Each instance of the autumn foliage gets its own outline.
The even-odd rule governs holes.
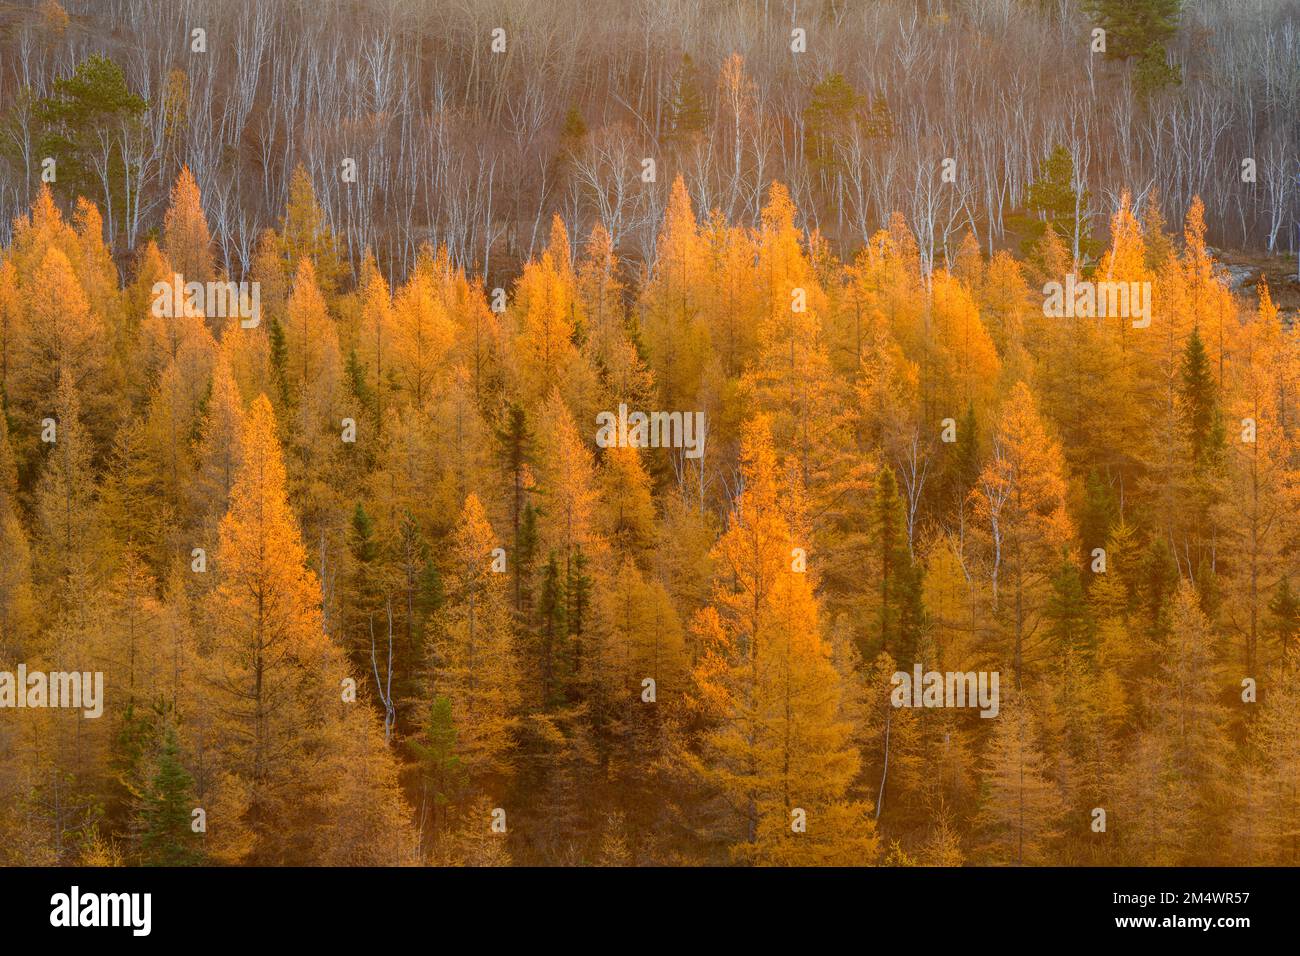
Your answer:
[[[842,262],[775,183],[753,231],[694,204],[684,182],[674,184],[650,265],[623,262],[605,228],[574,238],[557,215],[543,249],[499,297],[427,245],[408,276],[388,276],[370,254],[353,278],[300,170],[280,229],[261,235],[248,278],[261,284],[260,321],[153,310],[152,283],[172,276],[221,281],[195,178],[181,172],[157,243],[145,241],[119,275],[92,203],[67,213],[42,190],[0,260],[0,666],[103,671],[106,712],[96,721],[67,710],[0,710],[0,861],[252,864],[1300,864],[1300,342],[1264,286],[1253,299],[1229,292],[1206,245],[1199,202],[1179,240],[1119,203],[1095,277],[1153,284],[1150,327],[1115,317],[1046,318],[1032,281],[1076,268],[1051,229],[1026,261],[967,242],[929,269],[902,215]],[[1000,673],[1001,711],[893,706],[891,676],[914,670]],[[598,446],[595,415],[619,407],[705,414],[705,448]]]

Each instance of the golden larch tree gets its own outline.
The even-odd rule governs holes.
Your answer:
[[[163,224],[163,248],[173,268],[186,281],[208,282],[215,276],[210,234],[201,203],[200,192],[196,181],[188,166],[183,166],[171,191],[170,202]]]
[[[1010,662],[1018,686],[1036,634],[1049,576],[1058,567],[1063,549],[1069,547],[1075,532],[1066,507],[1064,469],[1060,448],[1048,433],[1039,414],[1036,399],[1026,383],[1019,382],[1006,400],[995,432],[992,453],[971,493],[979,532],[988,550],[993,602],[1010,627]]]
[[[218,708],[219,733],[214,735],[228,792],[240,794],[241,815],[222,824],[249,833],[247,862],[302,862],[305,817],[323,789],[312,754],[321,750],[333,699],[337,701],[344,672],[339,653],[325,638],[316,576],[306,568],[306,555],[296,520],[287,500],[285,467],[270,402],[260,395],[248,411],[242,438],[243,460],[232,486],[230,508],[220,524],[214,566],[220,582],[206,604],[212,645],[205,676]]]
[[[871,863],[878,847],[868,805],[852,799],[848,791],[859,769],[859,755],[852,743],[852,726],[843,718],[841,682],[820,629],[817,606],[807,576],[792,569],[790,531],[779,507],[775,458],[766,421],[761,418],[747,427],[741,456],[745,486],[714,556],[720,565],[712,604],[698,615],[693,629],[702,649],[695,670],[698,706],[709,721],[698,752],[686,760],[706,785],[716,789],[739,818],[740,828],[730,841],[734,858],[763,865]]]
[[[477,785],[508,776],[521,693],[509,587],[510,575],[497,569],[496,538],[479,499],[473,493],[466,498],[451,544],[450,567],[446,583],[447,603],[434,624],[432,683],[432,695],[450,699],[457,751],[466,775]]]

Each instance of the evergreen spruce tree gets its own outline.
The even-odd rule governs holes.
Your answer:
[[[200,835],[194,832],[192,812],[196,805],[193,793],[193,779],[181,762],[176,730],[169,719],[162,720],[162,738],[149,788],[144,797],[141,813],[140,860],[146,866],[189,866],[201,864],[204,858]]]
[[[1106,33],[1106,57],[1110,59],[1136,60],[1135,81],[1140,92],[1149,93],[1167,85],[1181,83],[1181,70],[1166,63],[1166,44],[1177,32],[1182,0],[1085,0],[1084,9]]]
[[[1028,188],[1025,204],[1027,215],[1013,217],[1013,223],[1023,235],[1022,252],[1026,254],[1041,240],[1046,230],[1054,232],[1068,250],[1074,251],[1076,259],[1094,251],[1087,211],[1092,197],[1086,187],[1076,191],[1074,162],[1069,150],[1058,144],[1039,164],[1036,177]]]

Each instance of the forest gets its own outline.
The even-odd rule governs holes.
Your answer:
[[[221,78],[191,61],[190,15],[238,8],[112,0],[93,13],[50,1],[18,8],[0,42],[0,134],[30,126],[30,168],[7,152],[0,202],[15,207],[0,236],[0,673],[102,674],[101,711],[0,699],[0,864],[106,866],[630,866],[1299,865],[1300,853],[1300,283],[1292,259],[1241,282],[1224,253],[1281,254],[1295,225],[1296,119],[1261,120],[1283,100],[1259,96],[1249,128],[1280,150],[1275,199],[1264,151],[1249,183],[1233,149],[1201,169],[1177,161],[1195,110],[1216,109],[1186,44],[1213,4],[1149,2],[1158,43],[1096,68],[1097,113],[1081,102],[1021,140],[981,108],[967,118],[1010,155],[980,164],[979,177],[1013,176],[977,202],[959,154],[954,179],[904,112],[890,85],[866,98],[851,71],[811,95],[813,126],[790,133],[754,51],[720,57],[717,90],[682,98],[648,41],[489,67],[498,6],[467,3],[448,16],[453,43],[478,51],[434,115],[414,74],[365,115],[398,128],[359,128],[355,158],[325,142],[351,129],[314,101],[392,70],[396,52],[356,55],[346,44],[396,42],[380,26],[323,37],[345,6],[287,4],[273,36],[301,53],[267,59],[271,20],[245,16]],[[861,23],[913,11],[914,58],[885,76],[923,80],[960,21],[1064,36],[1064,25],[1117,14],[1112,4],[826,3],[814,22]],[[591,184],[593,105],[561,109],[598,63],[610,72],[591,92],[632,112],[685,101],[699,115],[647,180],[640,141],[606,157],[614,183]],[[409,170],[510,151],[469,122],[515,131],[532,104],[565,129],[520,140],[518,156],[544,160],[546,188],[512,172]],[[800,6],[682,3],[703,19],[643,16],[723,47],[742,33],[740,7],[761,8],[785,51]],[[157,62],[89,48],[90,18],[126,23],[148,11],[163,25]],[[980,675],[980,704],[899,704],[898,675]],[[1286,28],[1214,21],[1239,36],[1203,53],[1295,45],[1295,6],[1242,2]],[[1048,308],[1048,287],[1142,289],[1147,311]],[[1300,92],[1300,79],[1259,55],[1232,82]],[[316,41],[353,67],[343,83],[307,60]],[[932,94],[970,95],[955,59],[935,73]],[[513,71],[570,71],[566,86],[517,86]],[[536,17],[566,50],[565,2]],[[354,4],[404,24],[420,4]],[[1102,118],[1148,130],[1134,141],[1096,132]],[[636,441],[635,413],[653,423],[654,441]],[[847,95],[852,123],[826,116]],[[530,209],[497,206],[512,188]],[[871,146],[852,159],[845,131]]]
[[[969,237],[951,269],[923,275],[915,237],[900,215],[848,264],[803,237],[787,190],[773,183],[758,231],[698,217],[679,179],[661,229],[657,266],[641,289],[626,288],[603,226],[576,246],[557,216],[542,254],[524,267],[503,313],[442,251],[426,247],[408,281],[391,289],[369,259],[355,288],[340,286],[337,251],[302,171],[280,230],[263,234],[254,266],[263,320],[153,314],[153,283],[212,273],[211,241],[193,177],[178,178],[160,243],[148,242],[124,283],[110,260],[97,207],[83,199],[69,220],[42,190],[0,264],[0,624],[6,661],[105,673],[104,718],[55,709],[4,712],[0,844],[8,862],[864,864],[1298,862],[1300,665],[1300,359],[1294,315],[1283,317],[1262,285],[1255,305],[1230,292],[1206,249],[1199,203],[1173,237],[1154,206],[1117,209],[1098,271],[1154,287],[1150,327],[1111,318],[1046,318],[1032,291],[1039,279],[1072,269],[1062,236],[1049,227],[1023,262],[1003,251],[987,261]],[[619,406],[702,410],[709,431],[703,451],[595,444],[597,413]],[[890,675],[913,669],[1001,673],[1001,713],[894,707]]]

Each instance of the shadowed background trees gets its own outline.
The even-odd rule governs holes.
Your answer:
[[[579,237],[600,221],[620,256],[635,263],[654,261],[659,223],[678,173],[696,205],[747,225],[757,224],[768,182],[781,179],[813,229],[848,256],[901,209],[913,224],[925,269],[952,262],[967,230],[987,253],[1016,245],[1048,221],[1099,233],[1123,189],[1140,209],[1154,195],[1174,222],[1202,195],[1209,241],[1228,247],[1294,254],[1297,240],[1300,86],[1296,0],[1061,0],[886,0],[819,4],[720,0],[431,3],[381,0],[324,8],[211,0],[184,6],[156,1],[33,0],[0,9],[0,236],[37,195],[46,158],[56,160],[56,194],[96,200],[118,262],[160,232],[175,176],[186,166],[202,191],[218,268],[240,278],[254,270],[260,236],[302,192],[296,169],[312,184],[345,271],[358,278],[368,248],[390,284],[409,275],[425,242],[446,247],[452,263],[499,286],[545,247],[554,213]],[[1063,223],[1052,188],[1068,156],[1075,203]],[[791,52],[791,29],[806,31],[807,52]],[[1091,30],[1106,29],[1106,52],[1093,52]],[[656,160],[655,182],[640,180],[644,158]],[[505,51],[491,50],[495,28],[505,30]],[[297,235],[283,234],[296,268]],[[954,160],[952,181],[941,179],[944,159]],[[1071,251],[1094,254],[1076,238]]]

